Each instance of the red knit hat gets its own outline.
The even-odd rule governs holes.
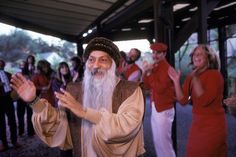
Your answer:
[[[158,43],[151,44],[150,47],[153,51],[164,52],[166,52],[168,47],[167,46],[166,44],[158,42]]]

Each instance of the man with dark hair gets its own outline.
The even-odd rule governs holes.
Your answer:
[[[135,62],[139,59],[141,55],[141,51],[136,48],[132,48],[129,52],[127,56],[127,60],[123,62],[125,62],[125,63],[121,69],[120,71],[120,75],[126,80],[138,82],[141,81],[142,73],[141,69],[139,67]]]
[[[116,75],[116,68],[119,64],[120,56],[118,47],[111,41],[105,38],[97,37],[90,41],[86,48],[83,56],[86,62],[83,81],[69,84],[66,90],[61,90],[60,92],[56,92],[56,96],[59,100],[60,108],[65,108],[65,110],[58,110],[52,107],[46,100],[37,98],[35,92],[35,88],[31,81],[25,79],[22,75],[16,75],[11,78],[12,86],[25,101],[30,102],[34,112],[33,117],[34,128],[40,138],[51,147],[59,147],[65,150],[73,147],[75,157],[126,157],[135,157],[144,154],[144,147],[142,122],[144,111],[144,103],[142,91],[137,83],[121,80]]]
[[[12,88],[11,90],[10,84],[11,74],[5,71],[4,72],[5,62],[2,60],[0,60],[0,138],[2,142],[2,146],[0,148],[0,152],[8,149],[8,145],[6,131],[6,123],[5,114],[8,118],[8,123],[10,127],[10,132],[11,142],[15,148],[20,147],[20,145],[17,141],[17,131],[16,124],[15,111],[12,98],[11,99],[11,94]]]

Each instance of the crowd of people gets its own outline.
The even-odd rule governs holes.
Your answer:
[[[175,157],[172,138],[172,125],[175,114],[174,106],[178,101],[182,106],[191,103],[193,107],[193,117],[186,149],[186,157],[227,157],[227,137],[225,111],[222,104],[224,87],[224,80],[219,70],[220,68],[219,58],[211,47],[205,44],[199,44],[190,54],[190,64],[192,71],[185,79],[183,85],[180,81],[181,71],[176,70],[169,64],[166,58],[169,49],[165,43],[157,42],[150,45],[153,60],[151,64],[144,62],[141,67],[136,64],[141,55],[141,51],[134,47],[127,54],[119,50],[117,46],[110,40],[102,37],[96,37],[89,42],[83,54],[83,59],[76,57],[71,58],[72,68],[65,62],[60,63],[56,72],[51,69],[50,63],[45,60],[39,60],[35,69],[35,60],[32,55],[20,64],[21,72],[17,73],[12,76],[4,70],[4,61],[0,60],[1,96],[0,115],[0,129],[2,145],[0,151],[7,150],[5,115],[8,116],[12,143],[14,147],[21,147],[17,140],[17,133],[20,137],[24,132],[24,115],[27,110],[27,132],[30,137],[36,133],[44,143],[51,147],[60,147],[61,156],[76,157],[116,157],[120,156],[129,157],[142,156],[145,152],[143,130],[143,118],[145,111],[145,95],[143,91],[149,90],[151,97],[151,127],[156,157]],[[225,104],[231,107],[232,114],[236,106],[236,96],[224,100]],[[17,131],[12,96],[15,91],[17,105],[18,131]]]
[[[0,60],[0,124],[0,152],[5,151],[10,147],[7,138],[7,132],[6,134],[7,125],[8,123],[10,130],[10,137],[11,141],[10,144],[15,148],[21,147],[21,144],[17,140],[18,135],[21,137],[26,135],[29,137],[35,136],[35,132],[32,121],[32,116],[33,112],[31,107],[29,106],[27,102],[20,98],[16,91],[10,87],[11,74],[4,70],[5,64],[5,60]],[[83,67],[81,59],[78,57],[72,57],[70,61],[71,61],[71,67],[65,62],[59,63],[58,70],[54,71],[51,67],[51,65],[48,61],[44,60],[39,60],[36,66],[36,61],[34,55],[29,55],[27,58],[19,63],[19,69],[16,73],[21,73],[27,80],[31,80],[34,84],[36,88],[36,94],[41,97],[45,99],[52,104],[55,108],[58,107],[58,101],[55,97],[54,92],[60,90],[60,88],[66,88],[67,83],[72,82],[70,81],[77,82],[82,79],[83,73],[82,71]],[[62,151],[61,154],[66,154],[70,153],[72,157],[72,152],[67,151],[67,152]],[[16,104],[14,107],[14,102]],[[16,114],[14,113],[16,109]],[[24,124],[26,120],[26,125]]]

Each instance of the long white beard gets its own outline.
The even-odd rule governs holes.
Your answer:
[[[93,71],[91,71],[87,68],[85,69],[83,83],[83,107],[87,108],[91,108],[96,110],[98,111],[102,108],[103,108],[111,112],[112,110],[112,98],[114,89],[117,83],[118,79],[115,74],[116,66],[115,67],[115,62],[113,60],[112,65],[112,66],[109,70],[97,69],[98,71],[103,73],[104,74],[102,78],[94,78],[93,73]],[[92,147],[92,129],[93,125],[89,122],[85,120],[82,120],[82,124],[83,132],[82,130],[83,136],[83,147],[84,147],[83,151],[84,155],[91,157],[95,157],[97,156],[95,152]]]

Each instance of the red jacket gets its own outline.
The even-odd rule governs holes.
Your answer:
[[[137,71],[141,71],[139,67],[138,68],[138,64],[137,66],[134,62],[132,65],[127,65],[129,66],[127,70],[124,72],[124,76],[127,81],[129,77],[132,73],[133,73]]]
[[[151,97],[155,103],[156,110],[159,112],[172,108],[174,105],[176,100],[175,97],[175,92],[174,85],[171,79],[169,78],[168,73],[168,68],[170,67],[169,63],[165,60],[159,62],[158,66],[154,67],[150,76],[145,75],[143,79],[145,88],[147,88],[151,90]]]

